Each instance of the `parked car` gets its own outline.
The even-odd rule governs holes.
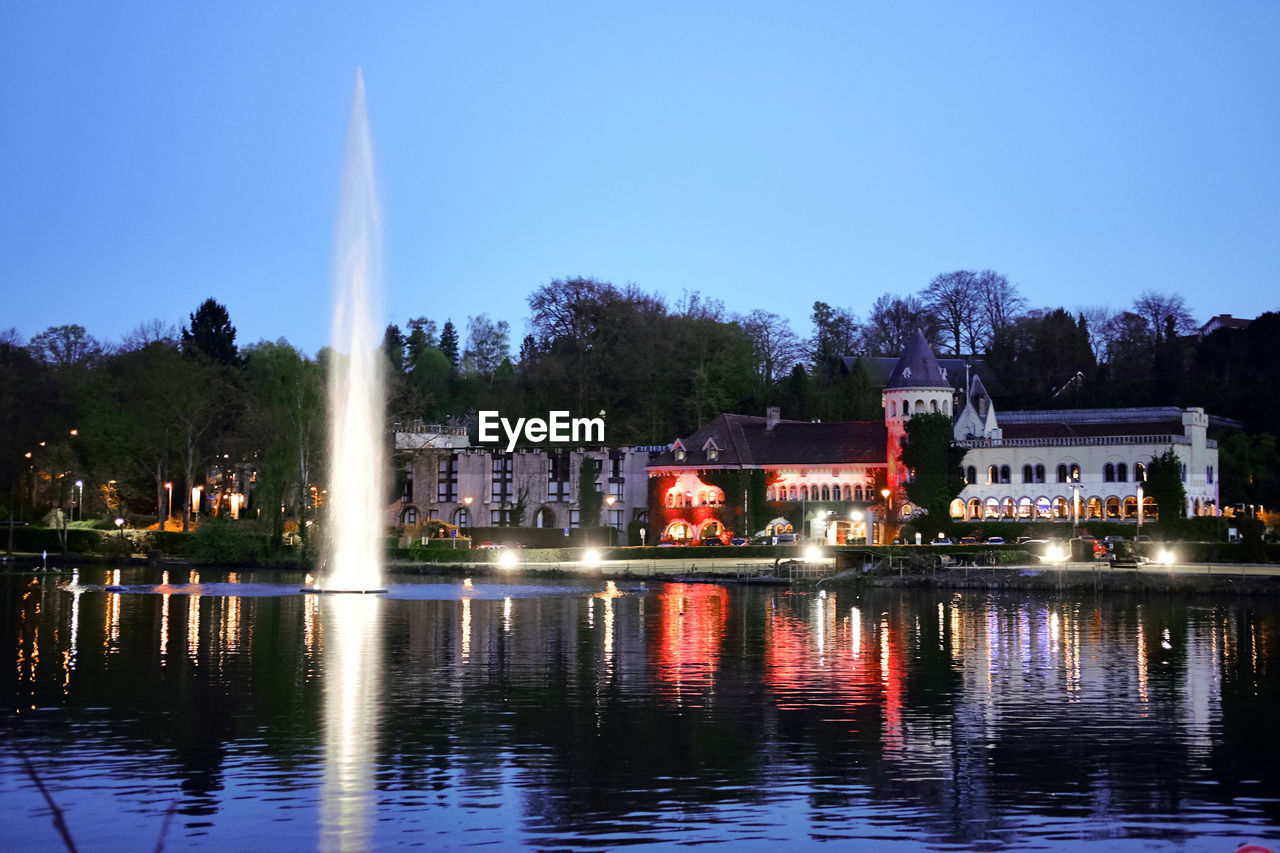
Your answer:
[[[991,536],[986,540],[985,544],[990,545],[1002,545],[1006,544],[1004,539],[1000,536]]]
[[[932,545],[951,545],[953,544],[952,540],[944,535],[938,534],[940,535],[929,543]]]
[[[709,536],[703,538],[700,544],[704,546],[721,546],[725,543],[717,536]]]
[[[972,545],[977,544],[977,539],[973,536],[965,536],[960,538],[958,544],[963,545]]]
[[[732,546],[743,546],[747,544],[747,540],[743,537],[735,537],[731,539],[729,544]]]
[[[782,533],[776,535],[776,544],[780,545],[789,544],[795,544],[797,541],[797,536],[793,533]]]

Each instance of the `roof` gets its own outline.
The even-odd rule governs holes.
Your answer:
[[[659,455],[652,460],[652,467],[758,467],[788,465],[836,465],[860,463],[885,464],[887,449],[887,428],[883,422],[843,422],[817,423],[789,420],[779,420],[771,430],[766,428],[766,417],[722,413],[692,435],[680,440],[686,451],[685,460],[676,462],[673,450]],[[705,449],[708,439],[713,439],[718,451],[716,460],[709,460]]]
[[[938,362],[922,331],[917,329],[911,337],[905,349],[885,387],[890,388],[933,388],[952,387]]]
[[[984,359],[972,357],[942,357],[935,360],[945,372],[947,384],[960,393],[966,392],[965,384],[966,368],[974,375],[980,377],[986,390],[992,397],[1002,398],[1008,395],[1005,387]],[[842,361],[846,373],[861,368],[874,388],[885,388],[900,359],[891,357],[869,356],[843,356]]]

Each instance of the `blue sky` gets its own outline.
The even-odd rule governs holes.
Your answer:
[[[151,317],[178,324],[209,295],[228,306],[241,343],[284,337],[311,354],[328,341],[333,223],[355,67],[363,66],[384,213],[388,320],[487,314],[512,322],[514,346],[523,332],[530,290],[555,278],[591,276],[678,297],[694,289],[738,312],[764,307],[787,316],[803,335],[814,299],[860,314],[883,292],[915,293],[940,271],[993,268],[1011,277],[1034,307],[1125,306],[1143,289],[1182,293],[1199,321],[1222,311],[1248,317],[1280,306],[1280,4],[966,4],[754,3],[336,4],[118,4],[5,4],[0,19],[4,122],[0,127],[0,278],[5,296],[0,325],[29,336],[52,324],[80,323],[99,338],[114,339]]]

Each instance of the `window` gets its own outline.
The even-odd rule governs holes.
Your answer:
[[[1070,481],[1076,483],[1080,482],[1080,469],[1078,464],[1072,464],[1070,468]]]
[[[1207,466],[1206,471],[1206,480],[1207,484],[1213,484],[1214,480],[1214,466]]]
[[[718,448],[713,444],[707,448],[707,459],[710,461],[716,461],[718,457]]]
[[[1128,469],[1126,463],[1117,463],[1116,473],[1117,473],[1117,482],[1127,482],[1128,478]]]
[[[571,463],[571,457],[569,451],[555,451],[548,454],[548,501],[557,502],[570,501]]]
[[[507,511],[499,509],[490,510],[490,526],[503,526],[506,522]]]
[[[999,483],[999,470],[997,465],[990,465],[988,472],[988,484],[995,484]]]
[[[1033,469],[1031,465],[1024,465],[1022,471],[1022,482],[1025,484],[1033,482]]]
[[[453,519],[452,523],[456,526],[461,527],[470,527],[470,515],[468,509],[464,507],[459,507],[453,514]]]
[[[930,400],[930,411],[937,414],[938,410],[937,400]]]
[[[1180,466],[1180,474],[1182,482],[1186,483],[1187,477],[1187,467],[1185,463],[1181,463]]]
[[[801,500],[805,501],[809,500],[809,489],[807,485],[802,485],[800,488],[801,496]]]
[[[896,402],[890,401],[890,417],[897,417],[897,411]]]
[[[570,527],[575,529],[580,527],[580,511],[576,509],[571,509],[569,514],[570,518]]]
[[[412,471],[407,471],[405,474],[404,485],[402,495],[402,500],[405,502],[411,502],[413,499],[413,475]]]
[[[457,491],[459,458],[457,454],[453,454],[439,460],[438,469],[437,501],[441,503],[453,503],[458,501]]]
[[[1111,519],[1116,519],[1120,518],[1120,500],[1116,497],[1112,496],[1107,498],[1105,505],[1105,510],[1106,518]]]
[[[768,502],[775,502],[775,487],[770,486],[768,490],[767,497]]]
[[[623,498],[624,483],[621,481],[611,481],[609,484],[609,494],[619,501]]]
[[[1044,464],[1037,464],[1034,468],[1034,483],[1045,483],[1046,470]]]
[[[1116,473],[1114,463],[1107,462],[1104,467],[1103,476],[1104,482],[1115,482],[1116,478]]]
[[[794,501],[798,500],[797,491],[797,487],[793,485],[789,487],[789,500]]]
[[[704,490],[698,493],[697,506],[704,506],[708,505],[708,493]]]
[[[1146,478],[1146,468],[1144,463],[1135,463],[1134,468],[1134,482],[1145,482]]]
[[[903,400],[902,413],[904,417],[910,414],[910,405],[909,401]]]
[[[967,484],[976,484],[976,468],[973,466],[968,466],[965,471],[965,480]]]
[[[677,462],[681,462],[685,461],[685,451],[683,447],[677,447],[675,451],[675,459]]]
[[[843,500],[847,502],[853,500],[851,487],[846,484],[843,487]]]
[[[510,454],[496,453],[491,458],[491,487],[492,501],[502,504],[511,503],[515,501],[513,482],[513,466],[514,460]]]
[[[1011,481],[1011,470],[1009,465],[1003,465],[1000,469],[1000,482],[1003,484],[1009,484]]]
[[[1068,470],[1066,464],[1059,464],[1056,469],[1057,483],[1066,483],[1068,480]]]
[[[830,501],[830,490],[829,485],[823,484],[821,487],[821,500],[826,501]]]
[[[609,526],[617,530],[622,530],[624,522],[624,510],[618,509],[610,509],[608,512],[608,522]]]
[[[410,506],[405,509],[402,516],[402,523],[407,524],[416,524],[418,520],[418,510],[414,507]]]
[[[864,501],[864,494],[862,485],[859,484],[854,486],[854,500],[859,501]]]

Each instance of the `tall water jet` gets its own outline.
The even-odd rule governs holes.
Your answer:
[[[320,587],[327,592],[366,592],[378,590],[383,582],[382,549],[385,457],[382,438],[383,408],[383,362],[379,322],[382,315],[381,261],[381,223],[374,176],[363,76],[357,68],[341,185],[335,247],[332,347],[329,380],[330,437],[329,442],[328,547]]]

